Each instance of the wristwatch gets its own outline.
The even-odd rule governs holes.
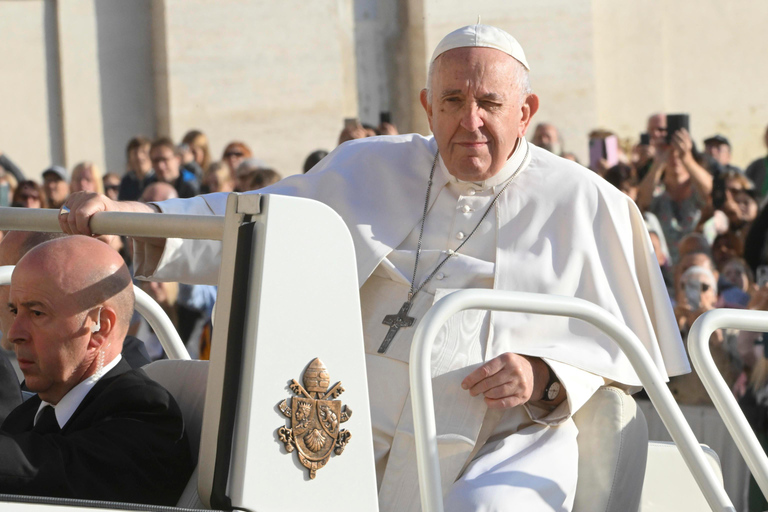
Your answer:
[[[556,375],[548,364],[547,366],[549,373],[549,379],[547,384],[544,390],[541,400],[546,402],[550,402],[555,400],[559,394],[561,389],[561,384],[558,379]]]

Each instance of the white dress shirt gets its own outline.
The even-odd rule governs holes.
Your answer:
[[[104,365],[102,370],[83,380],[74,387],[55,405],[42,400],[34,420],[34,424],[36,424],[41,414],[44,407],[48,406],[53,407],[59,427],[63,429],[86,396],[99,380],[118,364],[122,357],[120,353],[112,361]]]

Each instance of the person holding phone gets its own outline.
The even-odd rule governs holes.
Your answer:
[[[669,133],[669,143],[660,143],[661,152],[657,152],[650,169],[640,183],[637,202],[642,211],[650,211],[660,220],[668,244],[673,263],[679,260],[678,243],[686,235],[694,231],[701,218],[702,210],[710,203],[713,186],[713,177],[699,164],[694,156],[693,143],[687,128],[682,127]]]

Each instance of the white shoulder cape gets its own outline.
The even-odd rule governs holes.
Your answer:
[[[642,216],[632,200],[588,169],[531,145],[531,160],[498,201],[499,229],[495,289],[534,292],[577,297],[593,302],[624,322],[644,344],[662,375],[672,376],[690,371],[687,359],[667,293]],[[354,140],[339,146],[306,175],[292,176],[257,193],[283,194],[316,199],[332,207],[346,222],[354,241],[361,285],[392,249],[399,246],[421,219],[428,174],[437,148],[434,139],[412,134]],[[494,338],[488,345],[488,358],[507,352],[551,358],[627,385],[641,385],[630,364],[612,340],[593,327],[574,319],[499,312],[491,314]],[[220,250],[217,242],[169,240],[152,279],[216,284]],[[227,194],[211,194],[190,199],[168,201],[157,204],[163,212],[194,214],[224,214]],[[436,173],[431,198],[436,198],[446,179]],[[142,249],[137,247],[140,274]]]

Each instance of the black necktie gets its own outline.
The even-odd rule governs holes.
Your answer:
[[[43,409],[38,419],[33,428],[33,431],[42,434],[59,433],[60,428],[56,418],[55,411],[53,407],[46,405]]]

